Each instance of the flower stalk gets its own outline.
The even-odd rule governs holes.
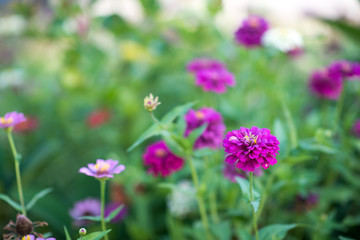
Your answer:
[[[100,185],[101,201],[101,223],[102,231],[106,231],[106,227],[104,215],[105,199],[105,193],[106,183],[106,179],[101,179],[100,181]],[[108,237],[107,233],[104,238],[106,239],[104,240],[109,240]]]
[[[253,226],[255,234],[255,236],[256,240],[259,240],[259,238],[257,224],[256,214],[254,206],[252,204],[253,216]],[[250,176],[249,174],[250,180],[249,179],[250,185],[250,199],[252,203],[254,201],[253,192],[253,172],[250,172]]]
[[[20,169],[20,157],[18,153],[17,152],[12,135],[12,128],[9,128],[5,131],[7,131],[7,135],[11,149],[14,159],[14,161],[16,177],[18,191],[20,203],[23,215],[26,216],[26,209],[25,207],[23,193],[21,180]]]

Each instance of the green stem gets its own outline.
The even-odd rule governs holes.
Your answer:
[[[252,205],[253,215],[253,225],[255,233],[256,240],[259,240],[258,230],[257,226],[256,213],[254,208]],[[252,203],[254,201],[253,192],[253,172],[250,172],[250,181],[249,179],[250,185],[250,199]]]
[[[17,153],[13,138],[11,132],[13,130],[9,129],[7,130],[7,134],[10,145],[14,159],[15,169],[17,185],[19,197],[23,215],[26,216],[26,209],[25,207],[23,193],[21,180],[20,169],[20,161],[18,153]]]
[[[214,191],[212,191],[209,196],[210,202],[210,206],[211,216],[214,223],[218,223],[219,222],[219,218],[217,209],[216,192]]]
[[[190,157],[186,157],[187,160],[190,167],[192,178],[193,182],[197,191],[196,197],[197,195],[197,200],[199,207],[201,218],[205,232],[206,236],[206,239],[211,239],[211,236],[209,230],[209,225],[206,210],[204,201],[202,196],[202,192],[200,188],[199,183],[198,176],[195,168],[192,162],[192,158]]]
[[[105,198],[105,192],[106,184],[106,180],[100,180],[100,184],[101,200],[101,223],[102,231],[106,231],[106,228],[104,214]],[[108,236],[106,233],[105,238],[105,240],[108,240]]]
[[[337,102],[336,107],[336,112],[334,125],[335,127],[335,131],[337,131],[339,129],[340,125],[341,115],[344,103],[345,94],[346,84],[347,81],[344,81],[344,83],[342,91],[340,97]]]

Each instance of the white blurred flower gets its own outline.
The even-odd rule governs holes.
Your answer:
[[[166,19],[174,19],[179,18],[182,20],[189,21],[197,19],[202,19],[206,16],[207,10],[207,4],[206,0],[159,0],[159,2],[161,9],[161,15]]]
[[[74,18],[69,18],[64,21],[62,26],[64,31],[68,34],[77,34],[81,36],[85,36],[88,30],[89,26],[89,18],[83,15],[79,15]]]
[[[196,205],[196,190],[193,186],[191,182],[187,181],[183,181],[179,183],[178,182],[177,186],[168,197],[168,201],[167,202],[169,210],[171,214],[172,215],[176,217],[183,217],[191,212],[195,209]]]
[[[304,44],[303,41],[302,35],[300,33],[293,29],[281,28],[272,28],[265,32],[262,38],[262,42],[265,46],[274,48],[282,52],[287,53],[293,50],[300,49],[302,49]]]
[[[19,87],[23,85],[25,81],[24,80],[24,73],[22,69],[18,69],[16,68],[14,69],[10,69],[4,70],[0,72],[0,87],[1,89],[5,89],[11,87]]]
[[[6,36],[10,36],[15,35],[15,36],[19,35],[25,30],[26,26],[26,21],[22,16],[18,15],[13,15],[9,16],[0,18],[0,37],[1,35]]]

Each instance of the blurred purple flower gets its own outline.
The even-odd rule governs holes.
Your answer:
[[[110,159],[106,160],[101,159],[97,159],[95,164],[88,164],[88,168],[84,167],[82,167],[78,172],[83,173],[89,176],[92,176],[99,179],[106,178],[113,178],[113,174],[118,174],[125,170],[125,166],[123,165],[118,165],[119,162],[115,160]]]
[[[112,212],[122,205],[124,204],[120,203],[113,202],[108,204],[107,205],[105,208],[105,218],[107,218],[110,214]],[[118,222],[125,218],[125,217],[127,214],[128,210],[126,206],[124,205],[122,209],[120,211],[111,221],[113,223]]]
[[[100,216],[101,208],[101,204],[99,200],[97,199],[91,198],[87,198],[87,199],[80,201],[78,201],[70,211],[70,215],[74,220],[74,225],[78,227],[89,226],[92,222],[89,220],[82,220],[78,219],[79,217],[88,216]]]
[[[236,84],[234,75],[226,70],[205,69],[207,70],[202,70],[197,72],[196,75],[196,80],[195,82],[197,86],[201,86],[202,87],[204,91],[209,91],[214,92],[219,94],[223,93],[227,91],[227,86],[233,87]]]
[[[226,156],[225,161],[236,166],[236,167],[245,171],[249,171],[253,172],[257,168],[261,166],[266,170],[269,166],[277,163],[276,154],[278,154],[279,146],[279,142],[275,136],[271,135],[270,130],[265,128],[260,129],[256,127],[253,127],[250,129],[243,127],[239,129],[228,132],[223,142],[223,146],[225,149]]]
[[[184,164],[184,160],[177,156],[172,153],[167,146],[164,141],[159,141],[152,144],[147,147],[145,152],[142,157],[143,157],[144,165],[148,168],[147,172],[152,174],[155,176],[162,175],[160,176],[164,177],[168,176],[174,172],[178,171],[182,168]]]
[[[197,58],[199,59],[195,59],[188,63],[187,68],[186,68],[188,72],[195,73],[196,73],[203,70],[226,70],[226,69],[225,65],[221,62],[215,59],[207,58]]]
[[[352,130],[353,134],[357,137],[360,138],[360,119],[358,119],[354,124]]]
[[[262,45],[261,41],[262,39],[263,34],[268,30],[269,26],[266,20],[263,18],[259,16],[249,16],[248,18],[243,21],[241,26],[240,27],[235,33],[235,39],[239,44],[249,48],[257,47]]]
[[[318,70],[313,72],[310,78],[309,86],[312,92],[318,96],[323,98],[335,100],[339,97],[342,91],[343,87],[342,79],[341,75],[337,72],[330,71],[326,69],[322,70]]]
[[[304,195],[300,194],[296,195],[295,206],[296,204],[296,209],[298,212],[302,212],[310,210],[318,204],[318,198],[319,198],[318,194],[312,193],[307,194],[309,195]]]
[[[15,111],[13,112],[6,113],[4,117],[0,117],[0,128],[4,128],[6,129],[11,128],[20,123],[26,121],[26,119],[23,113],[19,113]]]
[[[21,240],[51,240],[56,240],[56,239],[52,237],[50,238],[45,238],[47,239],[43,238],[37,238],[35,239],[35,236],[33,235],[26,235],[28,236],[24,236]]]
[[[187,125],[185,132],[185,138],[194,130],[200,127],[206,123],[207,126],[201,136],[195,141],[194,148],[197,149],[207,147],[214,149],[221,147],[222,139],[224,135],[225,127],[221,114],[217,112],[211,108],[202,108],[198,110],[191,109],[184,117]]]
[[[342,77],[351,79],[355,77],[360,77],[360,63],[347,61],[348,60],[338,60],[340,61],[336,61],[330,64],[328,68],[329,72],[333,75],[341,75]]]

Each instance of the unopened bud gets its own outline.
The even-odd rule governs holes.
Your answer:
[[[145,97],[144,100],[144,107],[146,110],[151,112],[151,111],[155,110],[157,106],[161,104],[161,102],[158,102],[158,98],[157,95],[154,99],[154,97],[150,92],[150,95]]]
[[[81,228],[79,231],[79,233],[81,236],[85,236],[87,234],[87,230],[85,228]]]

